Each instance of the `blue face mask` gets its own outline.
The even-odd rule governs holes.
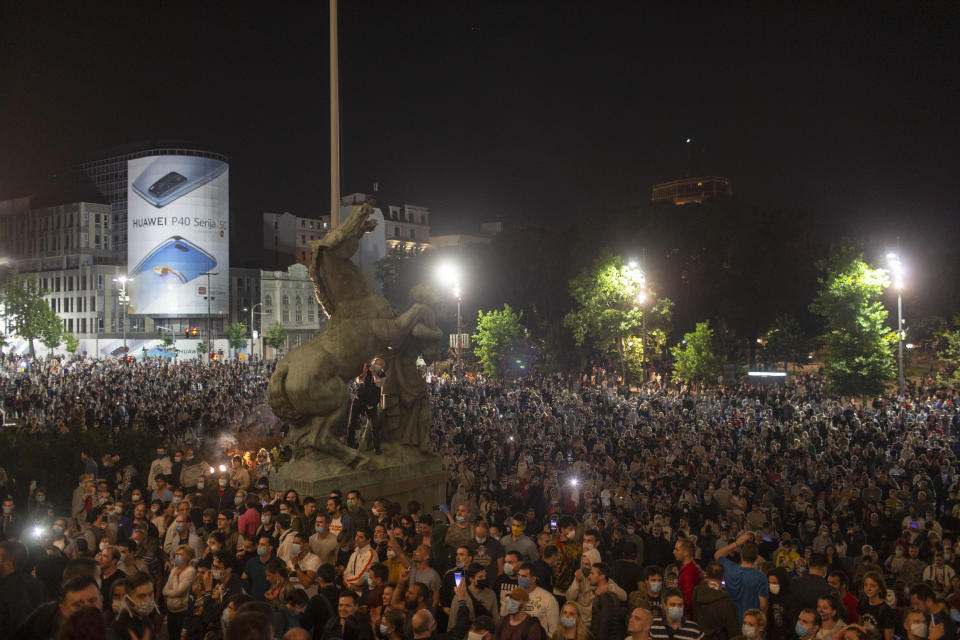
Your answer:
[[[573,618],[562,617],[558,620],[562,626],[566,628],[573,628],[577,621]]]
[[[531,586],[531,582],[530,578],[524,577],[518,577],[518,586],[526,590],[529,590]]]
[[[182,533],[184,530],[184,526],[182,523],[178,523],[175,525],[175,529],[177,533]]]
[[[175,556],[174,559],[174,565],[178,566],[182,566],[184,563],[184,558],[181,556]]]
[[[681,619],[683,614],[683,607],[668,607],[667,614],[670,619],[676,621]]]
[[[301,545],[298,543],[292,543],[291,546],[291,553],[294,555],[299,555],[301,551]]]
[[[795,632],[798,637],[805,637],[808,633],[808,628],[798,622],[795,626]]]

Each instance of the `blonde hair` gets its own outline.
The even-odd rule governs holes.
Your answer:
[[[761,609],[752,608],[747,610],[743,613],[744,618],[749,615],[755,617],[757,621],[758,627],[758,631],[762,632],[766,630],[767,624],[767,618],[765,614]]]
[[[578,606],[575,602],[567,601],[560,609],[560,616],[563,617],[563,608],[569,605],[576,613],[575,634],[576,640],[587,640],[588,636],[588,632],[583,623],[583,619]],[[550,638],[550,640],[566,640],[565,629],[566,628],[559,624]]]
[[[195,555],[194,549],[189,545],[183,544],[177,547],[176,551],[182,551],[186,557],[185,559],[187,563],[191,562],[194,559]]]

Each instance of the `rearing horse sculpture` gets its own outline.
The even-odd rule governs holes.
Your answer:
[[[353,468],[360,468],[369,461],[366,456],[340,442],[333,436],[334,428],[345,421],[348,402],[347,382],[356,375],[362,363],[408,336],[423,340],[438,340],[443,334],[436,324],[433,308],[422,302],[416,302],[404,314],[396,315],[387,300],[378,294],[350,259],[357,250],[360,238],[376,227],[376,221],[368,219],[373,210],[367,205],[356,206],[344,222],[314,243],[314,256],[310,271],[318,301],[329,319],[325,327],[307,343],[290,351],[278,366],[267,387],[268,400],[275,414],[292,425],[290,438],[294,445],[294,458],[336,458]]]

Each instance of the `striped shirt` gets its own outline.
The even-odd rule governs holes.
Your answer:
[[[674,629],[668,625],[664,618],[657,616],[652,623],[649,632],[649,636],[650,640],[703,640],[704,635],[700,626],[694,621],[682,618],[679,628]]]

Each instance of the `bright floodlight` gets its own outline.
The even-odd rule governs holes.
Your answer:
[[[437,270],[437,274],[440,281],[445,284],[452,285],[457,285],[460,280],[460,275],[459,268],[454,263],[442,263]]]
[[[893,278],[893,285],[898,291],[903,289],[904,283],[904,267],[899,257],[896,253],[891,252],[887,254],[887,259],[890,265]]]
[[[646,294],[643,290],[637,296],[637,303],[642,304],[646,302]]]
[[[225,472],[226,470],[226,465],[224,464],[220,464],[219,467],[218,466],[220,472]]]
[[[578,484],[578,479],[576,478],[571,478],[570,483],[573,486],[577,486]]]

